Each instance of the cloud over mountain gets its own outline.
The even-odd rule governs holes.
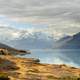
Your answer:
[[[8,27],[2,27],[4,26],[0,27],[0,35],[1,39],[0,37],[0,42],[3,43],[10,45],[14,47],[26,49],[24,48],[28,49],[26,48],[39,48],[37,47],[41,48],[44,47],[45,48],[49,48],[51,45],[51,48],[53,44],[51,43],[54,43],[55,39],[54,39],[53,35],[49,34],[46,30],[45,32],[45,29],[35,30],[36,29],[30,30],[31,29],[24,30]],[[4,31],[4,35],[3,33]]]

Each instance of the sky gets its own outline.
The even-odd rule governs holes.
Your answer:
[[[0,0],[0,25],[7,25],[11,27],[22,28],[22,29],[29,28],[33,28],[33,27],[37,28],[37,29],[41,27],[43,29],[45,28],[43,27],[48,27],[50,32],[54,33],[55,32],[62,33],[66,33],[71,34],[76,33],[80,31],[80,0]]]

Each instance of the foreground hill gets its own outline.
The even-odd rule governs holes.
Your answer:
[[[3,72],[7,74],[10,79],[11,80],[80,80],[80,69],[68,66],[63,64],[64,65],[59,65],[47,64],[43,64],[39,63],[39,60],[37,59],[23,58],[17,58],[13,56],[2,56],[4,57],[0,57],[0,72]]]
[[[5,44],[1,43],[0,44],[0,54],[11,54],[9,55],[13,54],[12,55],[16,54],[20,54],[21,52],[21,54],[26,53],[31,53],[29,51],[21,50],[16,49]]]

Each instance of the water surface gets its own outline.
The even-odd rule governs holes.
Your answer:
[[[80,50],[74,49],[76,50],[70,49],[66,49],[62,50],[58,49],[32,49],[31,52],[31,54],[28,54],[24,56],[20,56],[22,57],[31,58],[35,58],[40,59],[41,64],[42,63],[53,64],[65,64],[77,67],[80,67]]]

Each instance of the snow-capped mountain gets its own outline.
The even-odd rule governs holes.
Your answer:
[[[52,35],[47,32],[43,30],[38,30],[40,31],[35,30],[31,30],[31,31],[27,29],[28,30],[22,30],[9,27],[2,27],[4,26],[0,27],[0,42],[5,43],[11,46],[23,49],[28,48],[52,48],[53,44],[55,40],[53,37],[53,35]]]
[[[0,27],[0,42],[6,44],[11,45],[9,46],[15,47],[21,49],[36,49],[36,48],[40,49],[44,48],[42,49],[57,48],[63,48],[66,44],[66,46],[69,45],[68,47],[64,47],[67,48],[73,48],[73,44],[74,44],[74,49],[76,46],[80,46],[80,45],[76,44],[79,43],[80,37],[80,33],[77,34],[72,36],[64,35],[64,37],[60,38],[62,39],[56,40],[55,35],[51,34],[47,31],[42,29],[43,30],[37,30],[33,29],[33,30],[28,29],[22,30],[23,29],[18,29],[10,27],[2,27],[4,26]],[[79,35],[78,36],[78,37],[75,36]],[[76,42],[75,40],[76,38]],[[74,43],[72,43],[73,41]]]

